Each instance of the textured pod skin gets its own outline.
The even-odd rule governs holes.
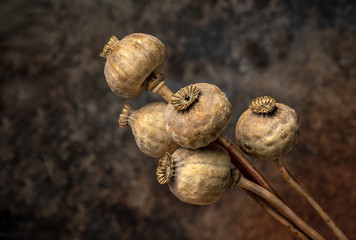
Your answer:
[[[271,113],[265,114],[258,114],[254,113],[249,109],[244,112],[240,117],[237,122],[235,130],[235,134],[236,140],[241,149],[247,154],[255,158],[275,160],[280,158],[291,150],[297,142],[299,138],[299,121],[296,112],[288,106],[280,103],[276,103],[276,107]]]
[[[202,83],[192,84],[200,89],[199,99],[186,110],[182,111],[178,111],[172,103],[168,104],[165,115],[165,119],[166,129],[172,140],[185,148],[196,149],[207,145],[218,138],[223,130],[227,127],[232,115],[232,107],[226,95],[216,86],[212,84]]]
[[[104,72],[108,84],[111,90],[120,97],[127,98],[133,98],[140,94],[145,89],[146,85],[145,81],[152,73],[158,75],[162,70],[167,57],[167,52],[163,43],[155,37],[144,33],[135,33],[125,37],[119,41],[109,41],[108,45],[112,45],[107,49],[111,50],[107,54],[103,53],[101,54],[107,58],[105,65]]]
[[[231,174],[231,168],[230,157],[227,151],[220,145],[216,143],[209,144],[209,146],[195,150],[180,148],[173,153],[172,158],[174,164],[173,175],[168,184],[172,193],[182,201],[187,203],[199,205],[207,205],[219,200],[228,187]]]
[[[172,153],[178,146],[176,143],[172,142],[170,138],[165,129],[164,121],[164,117],[165,111],[167,104],[163,102],[154,102],[146,105],[138,110],[134,110],[126,105],[121,114],[119,121],[120,127],[124,127],[126,125],[130,126],[137,145],[142,152],[151,157],[156,158],[160,158],[164,156],[166,152]]]

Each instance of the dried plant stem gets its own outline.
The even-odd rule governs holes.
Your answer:
[[[302,231],[292,222],[289,220],[278,211],[270,205],[267,201],[256,194],[248,190],[244,189],[247,194],[258,204],[269,214],[281,224],[289,230],[297,239],[302,240],[310,240],[310,238]]]
[[[228,151],[231,157],[231,160],[234,166],[239,169],[242,174],[251,181],[267,189],[279,198],[278,194],[276,192],[264,177],[259,171],[246,157],[232,141],[228,137],[221,135],[218,140]],[[247,191],[251,198],[252,198],[268,213],[290,231],[293,235],[299,239],[309,239],[306,235],[291,222],[282,215],[275,209],[270,205],[263,199],[259,197],[255,194],[251,192]]]
[[[223,135],[221,135],[218,139],[218,140],[228,151],[231,157],[232,162],[240,171],[246,178],[267,189],[271,192],[277,196],[279,195],[276,192],[261,173],[260,172],[246,157],[232,141],[227,137]]]
[[[165,102],[169,102],[173,94],[173,92],[171,92],[169,88],[166,86],[165,81],[163,81],[159,83],[152,91],[153,93],[157,93],[158,94],[163,98],[167,101]]]
[[[291,187],[293,188],[302,196],[304,200],[310,204],[320,216],[329,228],[332,230],[339,240],[348,240],[348,239],[342,231],[337,227],[335,223],[329,216],[322,208],[309,194],[304,188],[292,175],[288,170],[283,160],[284,159],[278,159],[274,161],[279,170],[281,174]]]
[[[152,74],[148,80],[147,83],[146,90],[151,91],[159,95],[168,103],[169,103],[174,93],[167,87],[165,83],[163,74],[161,73],[157,75]]]
[[[303,231],[313,239],[316,240],[323,240],[324,238],[317,232],[307,224],[297,215],[284,203],[278,198],[276,196],[266,189],[258,185],[247,179],[241,175],[238,180],[235,184],[256,194],[262,197],[272,204],[276,209],[293,222]]]

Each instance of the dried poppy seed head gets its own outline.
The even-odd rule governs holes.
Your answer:
[[[119,117],[119,122],[118,120],[120,128],[123,128],[127,126],[128,125],[130,116],[133,111],[133,109],[131,105],[129,104],[125,104],[125,105]]]
[[[148,82],[150,82],[153,76],[158,76],[162,70],[167,57],[167,52],[163,43],[158,39],[152,35],[141,33],[134,33],[124,37],[120,40],[113,36],[104,47],[100,55],[106,59],[104,70],[104,74],[109,87],[117,95],[124,98],[133,98],[138,96],[147,86]]]
[[[160,183],[167,183],[170,190],[174,195],[182,201],[187,203],[199,205],[207,205],[219,200],[228,187],[230,182],[231,174],[231,165],[230,156],[226,149],[216,141],[206,146],[195,150],[183,148],[178,148],[171,156],[167,155],[159,164],[157,172],[158,178],[157,178]]]
[[[162,158],[159,161],[156,173],[157,175],[157,179],[160,184],[164,184],[170,182],[172,175],[173,177],[174,162],[171,155],[169,153],[165,153],[167,154]]]
[[[172,96],[170,103],[179,111],[182,111],[187,109],[192,106],[193,103],[198,99],[200,91],[200,89],[193,85],[189,85],[181,89],[176,93]]]
[[[110,54],[114,47],[119,41],[119,40],[116,36],[112,36],[109,40],[110,41],[106,44],[105,45],[102,52],[99,55],[100,57],[107,58]]]
[[[235,132],[235,136],[237,143],[246,154],[252,157],[262,159],[270,159],[272,160],[279,159],[293,149],[299,138],[299,121],[295,110],[281,103],[275,103],[274,100],[263,99],[263,96],[259,101],[266,104],[265,109],[267,105],[275,106],[271,112],[266,112],[256,113],[251,110],[251,108],[242,113],[236,124]],[[257,104],[258,106],[258,101],[256,99]]]
[[[196,149],[208,145],[219,137],[221,133],[227,126],[232,116],[232,106],[227,97],[216,85],[205,83],[198,83],[186,89],[191,89],[192,93],[195,86],[199,90],[199,94],[194,102],[188,110],[179,111],[171,100],[167,107],[165,114],[165,124],[166,130],[172,141],[185,148]]]
[[[263,97],[259,97],[252,100],[249,105],[249,109],[253,112],[259,114],[265,114],[270,113],[275,109],[276,103],[275,99],[269,96],[265,96]]]
[[[147,155],[156,159],[164,157],[167,152],[171,153],[179,146],[171,140],[168,134],[165,129],[164,117],[167,103],[161,102],[154,102],[144,106],[139,109],[135,110],[132,108],[130,104],[126,104],[120,115],[119,122],[120,127],[125,127],[128,125],[130,126],[137,145],[141,151]]]

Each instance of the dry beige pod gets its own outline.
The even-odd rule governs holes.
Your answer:
[[[160,184],[168,183],[171,192],[182,201],[187,203],[199,205],[207,205],[212,203],[218,201],[229,186],[231,175],[231,168],[230,157],[225,148],[215,142],[208,146],[195,150],[182,148],[178,148],[172,155],[168,154],[159,160],[159,164],[157,170],[157,178]]]
[[[299,121],[296,112],[288,106],[280,103],[276,103],[274,99],[268,96],[264,96],[252,100],[247,110],[241,115],[236,124],[235,133],[236,140],[241,149],[247,154],[255,158],[276,160],[280,158],[291,150],[296,144],[299,138]]]
[[[133,98],[140,94],[145,89],[147,84],[146,80],[150,80],[154,76],[159,75],[164,66],[167,56],[167,52],[163,43],[157,38],[151,35],[142,33],[134,33],[127,36],[120,40],[114,36],[111,37],[109,41],[105,46],[100,56],[106,58],[104,73],[108,84],[111,90],[120,97],[127,98]]]
[[[145,153],[145,154],[154,158],[160,158],[164,156],[166,152],[171,153],[179,146],[171,140],[165,129],[164,120],[164,115],[167,104],[163,102],[156,102],[148,104],[141,108],[137,110],[133,110],[130,104],[126,104],[120,115],[119,122],[120,127],[125,127],[128,125],[130,126],[137,145],[141,151]]]
[[[173,95],[170,102],[167,107],[165,115],[165,119],[166,129],[172,140],[185,148],[196,149],[207,145],[218,138],[226,127],[231,119],[232,113],[232,107],[227,97],[216,85],[205,83],[197,83],[183,88]]]

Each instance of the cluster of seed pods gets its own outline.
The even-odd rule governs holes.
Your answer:
[[[135,33],[118,40],[114,35],[105,46],[100,56],[106,58],[104,73],[110,89],[117,95],[124,98],[135,98],[146,89],[162,96],[167,102],[157,102],[148,104],[135,111],[130,104],[126,104],[119,117],[119,127],[130,126],[138,147],[142,152],[151,157],[158,158],[157,179],[161,184],[168,183],[171,192],[183,202],[199,205],[207,205],[218,201],[228,188],[237,185],[244,185],[244,181],[238,169],[233,169],[229,153],[226,149],[218,140],[224,130],[228,125],[232,116],[232,106],[227,97],[216,85],[205,83],[198,83],[187,86],[174,93],[170,91],[166,85],[161,72],[167,59],[167,52],[163,43],[155,37],[147,34]],[[235,133],[236,141],[243,152],[252,157],[278,161],[295,146],[299,137],[299,123],[297,115],[293,109],[281,103],[276,103],[272,97],[260,97],[251,101],[249,108],[240,117],[236,124]],[[323,239],[320,235],[297,225],[315,239]],[[301,232],[299,239],[307,239]]]
[[[168,183],[173,193],[184,202],[201,205],[209,204],[218,200],[229,185],[231,168],[230,157],[227,151],[217,143],[213,143],[227,126],[232,116],[232,107],[226,95],[215,85],[206,83],[197,83],[183,88],[175,94],[167,93],[168,103],[158,102],[148,104],[137,110],[126,104],[120,115],[119,122],[120,127],[130,126],[136,142],[140,150],[147,155],[154,158],[160,158],[157,172],[159,183]],[[104,72],[108,84],[111,90],[120,97],[129,98],[136,97],[145,89],[157,87],[162,79],[156,81],[165,63],[167,54],[163,43],[152,35],[136,33],[127,36],[121,40],[112,37],[100,55],[107,59]]]

